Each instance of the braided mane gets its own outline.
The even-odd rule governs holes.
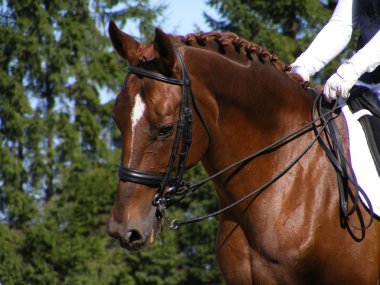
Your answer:
[[[248,59],[252,60],[253,59],[252,55],[255,55],[262,59],[265,59],[272,63],[279,71],[284,72],[293,80],[305,88],[309,86],[310,82],[309,81],[305,81],[297,74],[291,72],[291,68],[289,64],[284,64],[277,56],[272,54],[267,50],[260,46],[247,40],[241,38],[234,33],[230,32],[225,32],[221,33],[217,32],[209,32],[205,33],[191,33],[185,36],[174,36],[175,40],[183,43],[190,46],[195,43],[201,46],[206,47],[207,41],[213,41],[217,43],[219,47],[226,48],[232,45],[237,51],[244,50],[246,55]]]

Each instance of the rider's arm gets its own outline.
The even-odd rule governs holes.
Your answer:
[[[348,62],[352,63],[355,69],[359,76],[367,72],[371,72],[380,65],[380,31],[378,31],[373,38],[350,59],[349,58]]]
[[[353,29],[357,22],[357,17],[356,8],[357,0],[339,0],[337,5],[331,18],[325,27],[322,29],[306,51],[299,56],[292,66],[297,66],[304,70],[310,77],[326,65],[343,50],[350,41]]]

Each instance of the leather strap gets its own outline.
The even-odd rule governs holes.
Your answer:
[[[160,187],[160,185],[163,179],[164,175],[164,173],[160,173],[146,172],[140,171],[133,169],[124,167],[121,165],[119,165],[118,170],[118,175],[121,181],[130,182],[147,185],[153,187]],[[170,178],[168,182],[169,185],[175,183],[176,179],[174,178]]]

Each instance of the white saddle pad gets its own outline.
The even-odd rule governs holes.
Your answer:
[[[380,178],[376,169],[376,167],[369,149],[365,135],[362,127],[358,120],[358,118],[364,115],[371,115],[371,113],[362,112],[359,114],[353,114],[344,101],[341,101],[340,104],[347,123],[349,135],[349,150],[351,158],[351,162],[358,184],[365,192],[371,202],[374,213],[377,217],[380,217]],[[368,207],[366,200],[360,194],[361,201]]]

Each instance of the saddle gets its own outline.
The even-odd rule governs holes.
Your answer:
[[[351,111],[356,117],[362,126],[367,140],[368,146],[372,155],[377,171],[380,177],[380,86],[376,85],[372,88],[364,86],[359,86],[357,85],[352,88],[350,92],[350,96],[347,101],[347,105],[348,105]]]

